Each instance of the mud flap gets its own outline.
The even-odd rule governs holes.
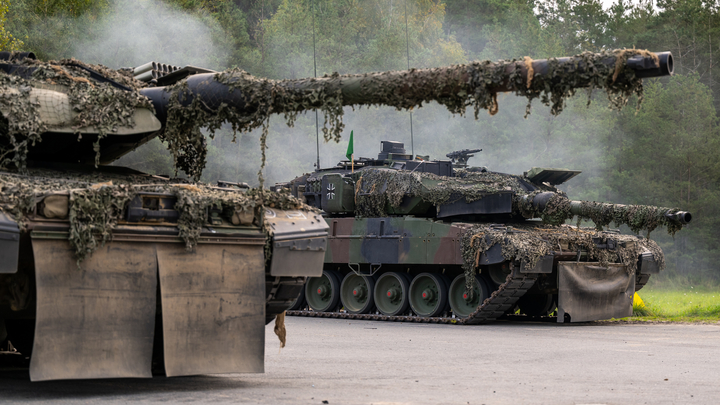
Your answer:
[[[198,245],[195,252],[187,252],[181,244],[157,244],[157,254],[159,267],[164,343],[165,368],[167,376],[178,376],[219,373],[264,372],[265,299],[264,240],[245,244]]]
[[[157,268],[155,246],[138,243],[111,243],[97,250],[78,266],[74,253],[66,239],[34,239],[32,243],[35,260],[37,288],[37,309],[35,337],[30,366],[30,377],[32,381],[67,379],[136,377],[151,378],[151,364],[156,306]]]
[[[565,314],[570,315],[570,322],[582,322],[606,319],[627,317],[632,315],[632,305],[635,288],[635,276],[628,274],[626,266],[619,264],[610,264],[605,268],[596,263],[558,262],[558,314],[557,319],[559,323],[564,322]]]

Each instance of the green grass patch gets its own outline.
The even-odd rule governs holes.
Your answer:
[[[644,288],[638,293],[644,302],[645,307],[633,306],[633,318],[625,318],[631,320],[657,321],[696,322],[720,322],[720,289],[697,287],[692,286],[687,288],[678,289]]]

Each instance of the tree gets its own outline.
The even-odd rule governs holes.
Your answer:
[[[23,42],[13,37],[6,29],[7,16],[6,15],[9,9],[9,0],[0,0],[0,51],[6,51],[19,50],[23,47]]]
[[[717,277],[714,264],[720,257],[718,241],[720,236],[720,162],[716,159],[720,146],[720,129],[710,89],[700,81],[699,74],[675,75],[665,84],[659,81],[651,81],[646,87],[646,101],[636,116],[632,111],[622,111],[617,129],[625,135],[624,143],[616,146],[615,152],[621,165],[609,174],[609,183],[615,191],[615,198],[618,202],[676,207],[692,212],[696,219],[688,228],[677,235],[674,241],[657,231],[655,236],[662,242],[670,264],[679,273]]]

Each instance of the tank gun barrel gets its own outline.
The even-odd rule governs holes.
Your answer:
[[[669,208],[639,205],[629,205],[606,203],[590,203],[586,201],[570,200],[570,211],[573,215],[584,216],[589,216],[588,208],[588,204],[592,204],[590,209],[592,213],[599,214],[612,210],[616,211],[620,210],[639,209],[645,209],[650,208],[655,209],[664,210],[664,217],[670,222],[680,225],[688,224],[692,219],[691,213],[685,211],[681,211]]]
[[[670,233],[674,233],[683,226],[691,222],[692,216],[691,212],[682,211],[672,208],[643,205],[629,205],[586,201],[570,200],[563,195],[552,192],[544,192],[533,195],[527,195],[522,197],[523,202],[532,206],[532,214],[538,214],[545,219],[549,218],[562,222],[575,216],[593,221],[599,229],[612,223],[628,225],[635,232],[644,229],[651,231],[658,226],[666,226]]]
[[[472,156],[471,154],[476,153],[482,151],[482,149],[462,149],[464,150],[454,151],[447,154],[445,156],[451,159],[457,159],[465,156],[469,157],[473,157]]]
[[[235,71],[191,75],[184,83],[184,96],[179,98],[181,106],[189,106],[198,95],[202,98],[203,108],[210,112],[217,111],[224,104],[233,108],[240,115],[250,115],[262,108],[277,113],[300,111],[315,108],[328,108],[328,102],[335,107],[361,105],[387,105],[399,108],[412,108],[434,100],[446,105],[453,112],[462,112],[468,102],[468,94],[477,99],[501,92],[539,92],[544,90],[543,77],[558,82],[564,73],[577,73],[571,87],[578,88],[598,85],[598,77],[585,73],[603,71],[600,80],[620,83],[628,79],[618,73],[630,69],[637,79],[673,75],[673,59],[670,52],[653,53],[646,51],[623,50],[603,53],[586,53],[572,57],[532,60],[531,59],[493,62],[488,61],[437,68],[394,71],[360,74],[333,75],[315,78],[284,80],[258,79],[244,72]],[[166,122],[168,106],[174,87],[151,87],[140,91],[152,101],[160,121]]]

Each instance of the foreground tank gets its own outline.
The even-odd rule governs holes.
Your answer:
[[[283,312],[298,295],[307,276],[320,275],[328,228],[317,211],[286,194],[251,188],[237,179],[212,185],[148,174],[116,166],[101,166],[161,132],[165,123],[157,118],[149,101],[136,91],[144,84],[117,72],[72,61],[47,64],[37,61],[18,58],[2,62],[0,111],[3,115],[0,191],[0,351],[11,345],[29,359],[32,381],[89,378],[151,377],[153,371],[172,376],[235,372],[264,372],[265,325]]]
[[[692,219],[690,213],[669,208],[572,201],[555,187],[581,173],[573,170],[534,168],[521,176],[492,172],[484,168],[467,168],[465,162],[479,149],[449,153],[450,161],[413,161],[401,143],[385,141],[378,158],[342,162],[336,167],[318,171],[278,185],[325,212],[330,234],[323,277],[308,279],[303,299],[297,301],[289,315],[315,316],[381,320],[475,324],[490,321],[507,314],[546,316],[557,310],[557,322],[579,322],[631,316],[634,292],[642,288],[651,276],[664,268],[663,252],[654,241],[638,235],[623,235],[605,228],[611,223],[628,225],[634,232],[664,227],[673,234]],[[592,220],[597,227],[587,228],[563,224],[572,218]]]
[[[302,110],[321,109],[327,117],[326,139],[338,139],[342,129],[343,106],[386,105],[412,109],[434,99],[456,114],[470,107],[497,112],[497,92],[512,91],[531,100],[542,96],[558,114],[566,97],[579,87],[604,88],[618,107],[633,93],[642,92],[642,78],[671,74],[672,55],[633,50],[620,50],[561,59],[485,62],[442,68],[278,81],[255,78],[240,70],[216,72],[194,67],[162,69],[151,63],[120,72],[70,59],[49,63],[37,61],[30,54],[0,53],[0,113],[0,165],[2,173],[0,248],[5,259],[0,269],[0,339],[8,337],[26,353],[33,351],[30,370],[32,380],[54,379],[150,376],[151,357],[171,375],[263,370],[263,324],[290,305],[302,288],[303,277],[321,275],[327,227],[313,210],[285,194],[246,190],[237,182],[212,187],[115,168],[98,169],[158,136],[166,142],[177,167],[196,180],[202,174],[207,150],[201,127],[212,132],[226,122],[240,132],[265,127],[271,114],[284,113],[290,123]]]

